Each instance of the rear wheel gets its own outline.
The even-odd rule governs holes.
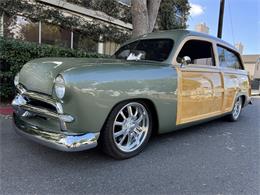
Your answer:
[[[129,158],[136,155],[141,152],[147,143],[150,137],[152,129],[152,117],[151,113],[144,101],[134,101],[132,102],[124,102],[119,104],[114,108],[109,116],[101,135],[101,144],[104,152],[113,157],[117,159],[124,159]]]
[[[227,116],[228,120],[233,122],[238,120],[239,117],[242,109],[242,98],[240,97],[238,97],[235,102],[232,112]]]

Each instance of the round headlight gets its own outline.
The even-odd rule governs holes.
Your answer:
[[[14,78],[14,84],[16,87],[19,83],[19,74],[18,72]]]
[[[60,99],[62,99],[64,97],[65,93],[65,82],[62,76],[60,75],[58,75],[55,80],[54,83],[54,88],[56,96]]]

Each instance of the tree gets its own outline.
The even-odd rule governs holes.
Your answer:
[[[186,24],[187,18],[188,20],[190,6],[189,5],[188,0],[162,0],[158,14],[157,21],[158,29],[160,30],[179,29],[184,29],[187,27]]]
[[[136,37],[144,34],[149,33],[153,31],[156,20],[158,13],[161,1],[162,0],[132,0],[131,3],[132,22],[133,26],[133,37]]]
[[[131,9],[132,16],[133,32],[133,37],[139,36],[153,31],[155,27],[160,30],[179,29],[183,29],[187,27],[186,24],[189,15],[189,11],[190,7],[188,1],[189,0],[132,0],[131,3],[132,4]]]

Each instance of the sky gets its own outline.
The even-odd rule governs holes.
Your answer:
[[[243,54],[260,54],[260,0],[225,0],[225,7],[222,39],[232,44],[240,42],[243,44],[244,48]],[[195,30],[195,25],[204,21],[209,28],[209,35],[217,36],[218,21],[220,0],[189,0],[191,8],[190,12],[190,16],[188,20],[189,30]]]

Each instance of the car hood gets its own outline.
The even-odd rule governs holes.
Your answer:
[[[113,71],[125,69],[134,68],[141,65],[150,65],[155,66],[162,65],[162,63],[137,61],[128,61],[109,58],[48,58],[39,58],[41,59],[36,59],[29,62],[24,65],[20,72],[20,78],[19,82],[25,86],[29,90],[43,93],[51,95],[52,94],[53,82],[57,75],[68,71],[77,69],[83,71],[94,72],[100,70],[105,74],[106,70]]]

